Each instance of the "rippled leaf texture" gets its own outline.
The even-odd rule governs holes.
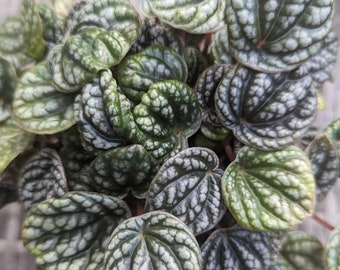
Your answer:
[[[39,60],[43,55],[44,51],[44,45],[42,33],[42,27],[37,6],[34,0],[24,0],[20,15],[8,18],[0,27],[0,53],[6,56],[6,57],[14,66],[18,70],[22,69],[23,66],[35,60]]]
[[[278,257],[275,263],[279,267],[270,269],[299,270],[303,269],[316,270],[324,270],[323,259],[323,246],[318,239],[314,236],[302,231],[293,231],[287,233],[283,238],[281,244]]]
[[[332,71],[337,58],[338,45],[338,41],[336,36],[334,32],[330,32],[325,38],[322,42],[322,46],[318,53],[309,59],[303,64],[308,71],[316,85],[320,88],[325,81],[332,79]]]
[[[99,83],[99,79],[95,78],[92,82],[87,84],[82,88],[81,93],[77,96],[74,108],[75,108],[75,117],[82,139],[84,148],[90,152],[98,152],[98,150],[106,150],[120,146],[124,144],[124,139],[118,136],[116,131],[114,130],[107,114],[103,99],[103,93]]]
[[[147,92],[151,84],[157,82],[165,80],[176,80],[184,82],[186,81],[188,74],[187,66],[181,56],[176,53],[171,49],[161,46],[149,46],[149,47],[137,54],[126,57],[118,67],[117,72],[118,83],[125,95],[131,100],[138,102],[140,101],[144,93]]]
[[[201,254],[199,246],[195,238],[188,227],[178,219],[169,213],[156,211],[126,220],[116,228],[112,235],[105,254],[105,269],[147,269],[188,270],[201,269]]]
[[[169,212],[184,222],[191,230],[195,235],[200,234],[211,229],[218,223],[225,211],[225,208],[221,197],[220,182],[223,172],[218,167],[218,157],[214,152],[206,148],[195,147],[186,149],[175,156],[167,160],[162,166],[152,181],[145,204],[145,211],[152,211],[159,210]]]
[[[165,46],[173,50],[180,55],[183,55],[183,46],[179,38],[171,27],[159,23],[156,18],[146,18],[143,22],[140,35],[136,41],[132,46],[130,52],[133,54],[137,53],[148,47],[152,45],[160,45]]]
[[[16,73],[16,72],[12,64],[3,57],[0,54],[0,105],[1,107],[3,103],[11,104],[13,97],[14,90],[17,84],[18,79]],[[0,117],[0,122],[1,120],[1,115]]]
[[[197,48],[189,46],[190,47],[186,47],[185,52],[185,58],[188,68],[188,77],[187,82],[190,86],[194,86],[199,76],[207,67],[207,63],[202,53]]]
[[[7,181],[8,182],[2,181],[0,181],[0,209],[6,205],[7,204],[17,200],[18,198],[17,186],[15,183]]]
[[[35,204],[41,201],[51,198],[60,197],[68,191],[64,169],[59,156],[57,152],[47,148],[42,150],[28,160],[20,173],[18,188],[20,200],[25,210],[27,211]]]
[[[90,183],[95,190],[102,193],[120,197],[125,197],[129,191],[137,198],[145,198],[150,183],[153,177],[158,172],[158,162],[140,145],[129,145],[131,146],[121,147],[107,151],[101,154],[91,163],[89,171],[91,180]]]
[[[290,146],[282,150],[271,152],[260,151],[246,146],[239,151],[234,162],[229,165],[222,178],[222,192],[223,198],[228,208],[240,225],[248,229],[261,231],[276,230],[284,230],[294,226],[300,223],[312,214],[315,200],[315,184],[313,174],[309,160],[302,150],[294,146]]]
[[[73,9],[68,17],[66,26],[67,32],[71,35],[75,35],[83,32],[89,28],[96,27],[104,29],[108,31],[115,31],[120,33],[130,45],[134,42],[140,34],[140,21],[138,13],[130,3],[129,1],[123,0],[99,0],[97,1],[88,1],[82,2]]]
[[[340,268],[340,255],[339,257],[340,251],[340,232],[339,228],[337,228],[332,231],[325,247],[325,262],[327,269],[328,270],[336,270]]]
[[[101,76],[101,86],[104,92],[104,103],[112,125],[115,130],[120,136],[125,138],[133,143],[143,145],[148,152],[155,158],[159,160],[177,153],[187,147],[187,139],[198,130],[201,120],[201,114],[196,97],[191,88],[179,81],[173,80],[164,81],[152,84],[147,92],[143,95],[140,103],[132,109],[130,102],[125,96],[117,91],[116,83],[109,72],[103,72]]]
[[[340,163],[338,154],[336,149],[326,134],[322,133],[322,134],[312,141],[308,148],[307,153],[311,162],[313,170],[317,188],[316,193],[318,200],[321,200],[326,196],[328,192],[333,186],[338,177],[340,169]]]
[[[205,70],[201,75],[198,80],[196,86],[196,93],[200,106],[202,110],[202,121],[201,130],[204,135],[210,139],[215,140],[220,140],[224,138],[228,132],[228,131],[221,123],[216,113],[214,95],[215,97],[216,90],[221,80],[225,74],[231,67],[228,65],[214,65]]]
[[[104,257],[105,250],[108,239],[118,224],[131,216],[128,206],[120,199],[113,197],[95,193],[85,192],[70,192],[59,198],[52,198],[37,204],[30,209],[26,216],[24,221],[22,234],[24,244],[28,251],[32,253],[38,266],[42,266],[45,269],[101,269]]]
[[[107,69],[119,63],[123,58],[130,48],[130,44],[126,40],[123,35],[115,31],[109,31],[99,28],[94,27],[86,29],[78,35],[70,36],[65,42],[64,46],[55,46],[49,56],[49,69],[53,79],[53,83],[56,85],[58,90],[67,93],[76,91],[96,77],[98,72],[103,69]]]
[[[239,0],[235,1],[227,0],[226,18],[229,36],[230,53],[241,63],[259,71],[268,72],[279,72],[291,70],[295,68],[310,57],[318,52],[322,45],[322,41],[327,35],[330,30],[332,23],[334,0],[310,0],[306,1],[292,0],[287,1],[281,0],[259,0],[253,1]]]
[[[213,34],[211,44],[211,51],[215,64],[234,64],[235,62],[234,58],[231,56],[229,46],[228,33],[228,29],[225,27]]]
[[[32,69],[24,74],[21,78],[14,94],[13,108],[13,112],[16,118],[24,129],[33,133],[42,134],[51,134],[65,130],[72,126],[74,123],[74,111],[73,109],[74,95],[62,93],[56,90],[52,84],[45,62],[41,62]]]
[[[0,124],[0,139],[2,143],[0,150],[1,157],[0,160],[0,174],[4,171],[10,162],[27,148],[33,141],[34,135],[27,132],[21,128],[19,126],[15,121],[10,118]]]
[[[206,33],[214,30],[224,24],[224,15],[226,4],[226,2],[221,0],[184,0],[172,1],[152,0],[148,0],[151,11],[162,21],[176,28],[182,29],[191,33]]]
[[[312,123],[315,117],[317,105],[317,95],[311,78],[303,67],[292,72],[280,74],[268,74],[254,71],[243,66],[236,65],[226,73],[216,91],[215,99],[217,113],[222,123],[226,128],[231,129],[238,140],[247,145],[264,150],[274,150],[284,147],[293,143],[299,138],[304,135]]]
[[[334,146],[337,150],[338,154],[338,157],[340,157],[340,118],[338,118],[331,123],[331,124],[326,127],[325,132],[328,137]],[[340,167],[340,162],[339,165]]]
[[[279,240],[275,236],[268,233],[248,231],[238,226],[236,226],[229,229],[219,229],[214,231],[205,242],[201,248],[202,249],[203,265],[202,270],[234,270],[238,269],[247,270],[262,270],[267,268],[275,256],[278,249]]]

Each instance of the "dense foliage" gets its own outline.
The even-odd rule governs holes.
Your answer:
[[[36,4],[34,0],[24,0],[21,13],[6,20],[0,27],[0,138],[2,142],[0,165],[0,207],[18,199],[26,212],[22,232],[24,246],[34,255],[38,269],[283,269],[340,269],[340,231],[335,227],[325,248],[314,235],[292,229],[313,215],[315,204],[324,198],[338,178],[340,169],[340,118],[322,131],[313,124],[322,95],[322,84],[331,78],[332,67],[336,59],[338,43],[332,28],[334,0],[194,0],[141,0],[142,17],[127,0],[84,0],[72,5],[72,1],[54,1],[50,4]]]

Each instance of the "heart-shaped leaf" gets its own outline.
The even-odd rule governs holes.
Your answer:
[[[264,150],[273,150],[285,147],[293,143],[299,138],[305,134],[314,120],[317,108],[317,94],[311,78],[308,74],[305,68],[302,67],[289,73],[279,74],[271,74],[256,72],[243,66],[236,65],[229,69],[221,81],[216,91],[215,99],[217,113],[221,122],[226,128],[231,129],[238,140],[247,145]]]
[[[16,183],[7,181],[0,181],[0,209],[7,204],[17,200],[18,198],[18,194],[17,187]]]
[[[83,141],[84,148],[88,151],[92,152],[96,152],[99,150],[105,150],[114,148],[124,144],[124,139],[119,137],[113,128],[107,115],[103,100],[103,93],[100,87],[98,79],[94,79],[91,83],[86,84],[82,89],[81,93],[77,96],[74,108],[76,109],[74,113],[78,128],[81,133],[81,137]]]
[[[105,194],[109,194],[114,196],[125,197],[130,190],[134,196],[138,198],[145,198],[150,183],[153,177],[157,173],[158,167],[158,162],[140,145],[129,145],[131,146],[121,147],[107,151],[101,154],[91,163],[89,171],[90,183],[93,188],[97,191]]]
[[[337,150],[329,139],[326,134],[322,133],[321,135],[314,139],[307,149],[307,153],[311,162],[317,189],[316,191],[317,199],[320,200],[324,198],[328,192],[333,186],[338,177],[340,170],[340,163],[338,154]]]
[[[286,234],[282,239],[280,248],[278,256],[274,265],[277,267],[272,266],[271,270],[277,269],[298,270],[302,269],[315,270],[324,270],[323,255],[323,246],[318,239],[314,236],[305,232],[301,231],[291,231]]]
[[[33,141],[35,136],[27,132],[21,128],[19,126],[15,121],[10,118],[0,124],[0,138],[2,145],[0,151],[1,156],[0,161],[0,174],[4,171],[10,162],[27,148]]]
[[[181,0],[180,2],[176,1],[148,0],[151,11],[164,22],[176,28],[182,29],[188,32],[195,33],[206,33],[214,30],[224,24],[224,16],[226,5],[226,1],[222,0]]]
[[[131,216],[130,210],[124,201],[117,198],[95,193],[85,192],[70,192],[59,198],[52,198],[39,203],[32,207],[28,212],[24,221],[22,235],[24,244],[28,251],[32,253],[38,266],[42,266],[46,269],[101,269],[104,257],[104,253],[107,242],[112,232],[116,227],[120,223]]]
[[[245,0],[235,1],[228,0],[226,6],[226,18],[229,36],[230,53],[241,63],[253,69],[265,72],[279,72],[291,70],[295,68],[310,57],[317,53],[322,45],[322,41],[327,35],[331,28],[332,22],[334,4],[334,0],[313,0],[305,1],[293,0],[289,1],[277,0],[258,0],[250,2]]]
[[[230,164],[224,173],[222,180],[222,192],[223,198],[227,206],[239,224],[248,229],[261,231],[276,230],[284,230],[292,227],[300,223],[312,214],[315,200],[315,183],[310,163],[304,152],[297,147],[290,146],[282,150],[271,152],[260,151],[249,147],[243,147],[238,153],[234,162]]]
[[[220,182],[223,172],[218,167],[218,157],[211,149],[195,147],[186,149],[166,161],[162,166],[152,181],[145,204],[145,211],[152,211],[159,210],[168,212],[174,215],[184,222],[191,230],[195,235],[200,234],[211,229],[218,223],[225,211],[221,196]]]
[[[178,219],[169,213],[159,211],[155,211],[136,217],[128,219],[118,226],[113,233],[107,248],[105,255],[105,269],[156,269],[179,270],[201,269],[201,254],[199,246],[195,238],[188,227]]]
[[[28,211],[33,205],[41,201],[51,198],[60,197],[68,191],[64,169],[57,151],[47,148],[42,150],[28,160],[20,173],[18,189],[20,201],[22,202],[24,210]]]
[[[42,134],[53,134],[67,129],[74,124],[74,111],[73,109],[74,95],[62,93],[58,91],[52,86],[51,79],[46,66],[45,62],[41,62],[32,69],[24,74],[21,78],[15,92],[13,104],[13,113],[23,128],[33,133]]]
[[[248,270],[262,270],[267,268],[275,257],[278,249],[279,242],[276,236],[272,234],[261,232],[248,231],[238,226],[236,226],[229,229],[219,229],[214,231],[205,242],[202,247],[203,266],[201,270],[232,270],[237,269]]]
[[[188,74],[186,63],[184,61],[181,56],[176,53],[171,49],[161,46],[149,46],[149,47],[137,54],[131,55],[125,58],[116,70],[118,83],[125,95],[131,100],[138,102],[140,101],[142,96],[149,88],[151,84],[157,82],[165,80],[176,80],[184,82],[186,81]]]
[[[74,7],[67,19],[66,29],[70,35],[75,35],[83,32],[89,28],[96,27],[111,31],[116,31],[123,35],[127,42],[131,44],[135,41],[140,34],[140,21],[138,13],[130,3],[129,1],[123,0],[99,0],[95,1],[84,1]]]
[[[339,257],[340,251],[340,232],[339,228],[335,228],[337,229],[334,229],[329,237],[329,238],[325,247],[325,262],[327,269],[328,270],[336,270],[340,268],[340,255]]]

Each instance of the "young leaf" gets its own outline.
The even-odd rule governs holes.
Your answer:
[[[137,217],[131,218],[125,221],[118,226],[113,233],[105,253],[105,262],[104,266],[106,270],[117,269],[156,269],[179,270],[201,269],[201,254],[199,246],[194,236],[186,225],[174,216],[168,213],[159,211],[147,213]]]
[[[80,34],[90,28],[94,27],[109,31],[115,31],[121,34],[130,45],[137,39],[140,34],[140,21],[138,13],[130,3],[129,1],[123,0],[98,0],[96,1],[84,1],[74,7],[67,19],[66,29],[69,34],[72,35]]]
[[[0,209],[7,204],[12,202],[18,200],[18,194],[17,187],[16,183],[7,181],[0,181]]]
[[[338,154],[337,150],[332,143],[326,134],[322,132],[322,134],[313,140],[307,149],[307,153],[312,164],[312,168],[313,170],[317,188],[316,193],[318,200],[322,200],[333,186],[338,177],[340,170],[340,163]]]
[[[219,229],[214,231],[205,242],[202,247],[202,253],[203,261],[202,270],[232,270],[237,269],[248,270],[262,270],[267,268],[275,257],[278,249],[279,242],[276,236],[269,233],[248,231],[238,226],[228,229]]]
[[[305,134],[314,120],[317,109],[317,95],[311,79],[306,70],[302,67],[289,73],[277,74],[271,74],[256,72],[243,66],[236,65],[232,68],[230,68],[222,79],[216,91],[215,100],[217,113],[221,122],[226,128],[231,129],[238,140],[249,146],[264,150],[273,150],[282,148],[291,144],[296,140]]]
[[[145,211],[150,211],[159,210],[169,212],[184,222],[191,230],[195,235],[200,234],[211,229],[218,223],[225,211],[221,196],[220,182],[223,172],[218,167],[218,157],[213,151],[206,148],[195,147],[186,149],[168,160],[164,163],[152,181],[145,204]]]
[[[246,0],[234,1],[229,0],[227,4],[226,13],[226,18],[229,36],[230,53],[240,62],[245,65],[259,71],[273,73],[291,70],[295,68],[310,57],[316,54],[322,45],[322,41],[327,35],[331,28],[333,15],[334,4],[334,0],[313,0],[305,1],[293,0],[288,2],[281,0],[259,0],[248,2]]]
[[[27,211],[35,204],[41,201],[51,198],[60,197],[68,191],[64,169],[57,151],[47,148],[42,150],[28,160],[20,173],[18,187],[19,197],[25,211]]]
[[[339,257],[340,251],[340,232],[339,228],[335,228],[337,229],[333,230],[327,242],[325,249],[325,262],[327,270],[338,270],[340,267],[340,255]]]
[[[153,14],[155,14],[159,19],[175,28],[182,29],[191,33],[206,33],[214,30],[224,24],[224,16],[226,5],[226,1],[222,0],[188,0],[172,1],[152,0],[148,0],[148,3]]]
[[[157,173],[158,167],[157,161],[140,145],[129,145],[131,146],[122,147],[106,151],[98,156],[91,164],[89,169],[90,185],[97,191],[102,193],[120,197],[125,197],[130,190],[134,196],[138,198],[145,198],[150,183],[154,175]]]
[[[300,270],[300,269],[317,270],[324,270],[323,259],[323,247],[319,240],[314,236],[302,231],[291,231],[286,234],[282,239],[280,248],[279,249],[279,254],[274,265],[280,266],[279,269]],[[272,270],[276,269],[275,267],[271,268]]]
[[[51,78],[48,72],[45,62],[41,62],[32,69],[24,74],[21,78],[15,92],[13,104],[13,112],[16,118],[24,129],[33,133],[40,134],[51,134],[59,132],[69,128],[74,124],[74,111],[73,109],[74,95],[62,93],[56,90],[51,83]]]
[[[283,230],[288,229],[298,224],[311,215],[314,207],[315,197],[315,182],[309,160],[302,150],[294,146],[290,146],[282,150],[273,152],[266,152],[247,147],[243,147],[238,153],[235,161],[230,164],[224,174],[222,180],[222,194],[226,205],[240,225],[248,229],[261,231],[278,230]]]
[[[118,66],[116,70],[118,83],[125,95],[131,100],[138,102],[140,101],[142,96],[149,88],[151,84],[157,82],[165,80],[176,80],[184,82],[187,80],[188,73],[187,66],[182,57],[173,51],[173,50],[163,46],[155,46],[149,46],[149,47],[137,54],[131,55],[125,58]]]
[[[0,162],[0,173],[4,172],[4,171],[10,162],[21,153],[32,143],[35,136],[27,132],[20,127],[13,119],[10,118],[5,121],[0,123],[0,139],[2,143],[0,151],[1,155]]]
[[[120,199],[96,193],[84,192],[69,192],[59,198],[52,198],[39,203],[32,207],[28,212],[24,220],[22,234],[24,244],[28,251],[33,255],[38,266],[42,266],[46,269],[101,269],[104,257],[104,253],[107,242],[113,230],[124,220],[132,216],[125,202]]]

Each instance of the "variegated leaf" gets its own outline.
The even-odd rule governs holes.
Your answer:
[[[332,123],[328,125],[324,131],[334,146],[337,150],[338,154],[338,157],[340,157],[340,118],[336,118]],[[340,162],[339,165],[340,167]]]
[[[225,212],[225,208],[222,201],[220,186],[220,182],[223,172],[218,167],[218,156],[210,149],[195,147],[184,150],[168,160],[164,163],[151,183],[145,205],[145,211],[152,211],[159,210],[169,212],[184,222],[191,230],[196,235],[200,234],[213,228],[219,221]]]
[[[152,0],[148,0],[148,3],[153,14],[160,18],[160,20],[176,28],[182,29],[188,32],[195,33],[205,33],[213,31],[222,25],[224,25],[224,20],[226,4],[226,1],[222,0],[186,0],[172,1]]]
[[[33,133],[42,134],[51,134],[59,132],[69,128],[75,123],[74,116],[73,104],[75,96],[71,94],[62,93],[56,90],[52,84],[45,62],[41,62],[32,69],[24,74],[21,78],[15,92],[13,104],[13,112],[16,118],[24,129]]]
[[[121,147],[107,151],[99,155],[91,164],[89,169],[90,185],[98,192],[120,197],[125,197],[129,191],[137,198],[145,198],[151,181],[153,177],[158,171],[158,162],[140,145],[129,145],[131,146]]]
[[[315,199],[315,183],[309,159],[302,150],[294,146],[290,146],[282,150],[271,152],[260,151],[246,146],[239,151],[234,162],[230,164],[224,173],[222,180],[222,194],[226,205],[239,224],[248,229],[261,231],[280,230],[288,229],[300,223],[311,215],[314,209]]]
[[[18,80],[18,78],[15,70],[12,64],[3,57],[0,54],[0,104],[2,103],[11,104],[13,98],[14,90],[16,87]],[[1,122],[1,118],[0,116],[0,120]]]
[[[185,58],[188,68],[188,77],[187,81],[186,81],[188,85],[193,86],[195,85],[197,80],[200,75],[207,67],[207,63],[203,55],[197,48],[189,46],[185,48]]]
[[[187,80],[188,72],[187,66],[182,57],[175,52],[173,50],[163,46],[155,46],[149,46],[149,47],[137,54],[131,55],[125,58],[119,65],[116,70],[118,83],[127,98],[136,102],[140,102],[141,98],[145,92],[147,92],[151,84],[157,82],[165,80],[176,80],[184,82]]]
[[[28,160],[20,173],[18,188],[20,201],[23,205],[24,210],[28,211],[35,204],[50,198],[60,197],[68,191],[64,169],[57,151],[47,148],[42,150]]]
[[[305,134],[313,122],[316,114],[317,106],[317,95],[311,79],[306,70],[302,67],[289,73],[277,74],[271,74],[256,72],[243,66],[237,65],[229,69],[221,81],[216,91],[215,100],[217,113],[221,122],[226,128],[231,129],[238,140],[247,145],[264,150],[273,150],[282,148],[293,143]]]
[[[340,267],[340,255],[339,257],[340,251],[340,232],[339,228],[335,228],[331,233],[325,247],[325,263],[327,270],[338,270]]]
[[[125,202],[120,199],[96,193],[84,192],[69,192],[59,198],[52,198],[39,203],[32,207],[28,212],[24,220],[22,234],[24,244],[27,250],[33,255],[38,266],[47,269],[101,269],[103,262],[105,249],[109,238],[116,226],[126,219],[131,217],[131,213]]]
[[[278,237],[269,233],[250,231],[244,229],[239,226],[236,226],[229,229],[219,229],[214,231],[205,242],[201,248],[202,249],[203,265],[202,270],[234,270],[238,269],[247,270],[262,270],[267,268],[276,256],[279,244]]]
[[[235,59],[231,56],[229,46],[228,33],[228,29],[225,27],[213,34],[211,44],[211,51],[215,64],[235,64]]]
[[[334,6],[334,0],[310,0],[306,1],[292,0],[287,1],[279,0],[258,0],[254,1],[240,0],[236,1],[232,0],[228,0],[226,6],[226,18],[229,36],[230,53],[241,63],[256,70],[264,72],[279,72],[291,70],[295,68],[310,57],[316,54],[322,45],[322,41],[327,35],[331,28]]]
[[[105,254],[105,262],[104,266],[106,270],[121,269],[156,269],[179,270],[192,270],[201,269],[201,254],[199,246],[194,236],[186,225],[181,221],[169,213],[159,211],[151,212],[126,220],[116,228],[112,235]]]

